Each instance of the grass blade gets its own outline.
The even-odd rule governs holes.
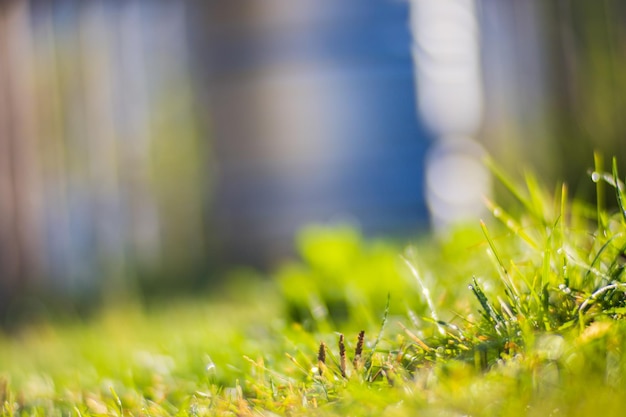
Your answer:
[[[475,277],[473,279],[473,284],[468,287],[474,294],[483,308],[483,315],[485,319],[495,325],[495,329],[498,334],[500,334],[499,327],[504,323],[504,319],[501,314],[499,314],[491,304],[486,296],[480,287]]]
[[[616,197],[620,212],[625,223],[626,223],[626,211],[624,205],[622,189],[622,185],[620,184],[617,165],[617,160],[615,157],[613,158],[612,171],[613,179],[615,186]]]
[[[519,191],[519,187],[515,185],[511,179],[501,170],[491,158],[486,158],[485,163],[489,169],[500,183],[519,201],[520,201],[525,208],[530,212],[534,212],[532,203],[528,198],[522,195]]]
[[[496,248],[494,243],[489,234],[485,223],[481,220],[480,224],[484,235],[488,243],[492,253],[496,260],[500,268],[499,274],[502,281],[508,292],[512,298],[515,298],[511,301],[519,300],[520,294],[518,290],[513,282],[510,278],[508,271],[501,258]]]
[[[503,208],[497,205],[490,200],[485,197],[485,203],[490,211],[494,217],[500,221],[510,230],[516,235],[518,236],[532,248],[538,250],[538,245],[531,236],[530,236],[524,231],[523,227],[516,222]]]
[[[602,233],[606,229],[606,225],[604,220],[602,216],[605,210],[604,203],[605,205],[605,185],[604,181],[601,181],[601,175],[598,173],[604,172],[604,161],[602,155],[595,151],[594,156],[594,171],[591,176],[592,180],[596,185],[596,194],[597,216],[598,227]]]
[[[384,330],[386,326],[388,318],[390,307],[390,293],[388,293],[387,296],[387,300],[385,310],[383,316],[379,333],[372,347],[370,357],[370,361],[376,350],[376,349],[384,333]]]
[[[416,280],[420,288],[430,310],[432,319],[436,323],[440,322],[437,313],[434,304],[430,295],[430,291],[423,281],[416,267],[407,259],[402,255],[401,258],[407,266]],[[444,336],[445,330],[441,326],[437,324],[439,333]]]
[[[601,256],[611,244],[615,238],[619,236],[619,234],[610,237],[602,246],[598,251],[595,256],[588,268],[583,279],[583,285],[586,285],[588,283],[588,279],[591,274],[594,270],[594,266],[599,262]]]

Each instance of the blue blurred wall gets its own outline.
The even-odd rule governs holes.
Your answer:
[[[416,116],[408,2],[382,1],[305,1],[301,2],[269,1],[258,7],[251,2],[208,2],[200,18],[206,21],[203,39],[209,39],[208,44],[199,47],[207,77],[208,107],[207,114],[214,137],[217,183],[213,207],[213,228],[222,256],[230,260],[265,264],[290,252],[294,234],[305,223],[349,220],[360,226],[365,233],[410,236],[425,226],[427,217],[423,193],[423,165],[428,139]]]

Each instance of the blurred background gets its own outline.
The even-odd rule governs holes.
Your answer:
[[[0,2],[0,313],[10,316],[37,307],[42,299],[78,305],[119,298],[126,292],[140,290],[146,294],[202,287],[234,264],[268,268],[291,254],[294,235],[303,225],[314,222],[356,224],[365,234],[408,238],[432,229],[442,231],[458,220],[478,218],[482,212],[482,196],[491,193],[492,182],[481,161],[486,153],[512,173],[534,168],[548,184],[564,178],[578,196],[590,196],[593,189],[585,171],[593,165],[593,149],[623,158],[626,105],[626,4],[615,0],[592,2],[581,0],[367,0],[168,1],[164,0],[7,0]]]

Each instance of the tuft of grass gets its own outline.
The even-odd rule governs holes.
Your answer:
[[[107,310],[88,323],[40,323],[17,334],[0,336],[0,416],[70,415],[75,416],[205,416],[314,415],[318,416],[503,415],[622,415],[626,400],[626,219],[624,189],[615,159],[609,172],[604,171],[601,157],[596,155],[591,180],[596,183],[598,197],[595,206],[571,199],[564,184],[551,192],[541,186],[535,177],[527,173],[521,187],[494,166],[494,173],[516,199],[518,206],[504,208],[491,201],[486,202],[494,217],[451,233],[449,239],[419,241],[406,250],[387,242],[365,241],[356,229],[311,227],[298,239],[302,259],[278,270],[275,286],[249,282],[239,296],[227,302],[215,299],[174,303],[156,311],[134,306]],[[605,207],[604,196],[614,194],[616,210]]]

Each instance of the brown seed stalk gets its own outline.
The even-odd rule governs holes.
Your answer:
[[[342,377],[346,378],[347,377],[346,370],[346,357],[345,344],[344,335],[340,333],[339,338],[339,344],[340,364],[340,368]]]
[[[318,353],[318,370],[320,377],[323,373],[323,369],[325,368],[326,354],[326,346],[324,342],[321,342],[320,345]]]
[[[355,350],[355,355],[353,360],[353,364],[355,368],[357,368],[360,361],[363,350],[364,343],[364,339],[365,331],[361,330],[358,335],[357,344]]]

